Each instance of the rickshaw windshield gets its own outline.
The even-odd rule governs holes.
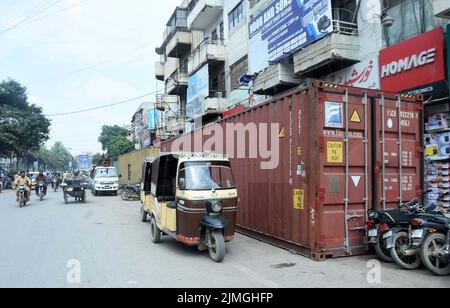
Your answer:
[[[188,162],[180,165],[179,182],[179,188],[182,190],[209,190],[214,189],[218,190],[235,189],[236,187],[230,164],[227,162]]]

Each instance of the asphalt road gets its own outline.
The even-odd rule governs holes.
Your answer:
[[[155,245],[150,240],[149,225],[139,221],[139,202],[123,202],[119,197],[94,197],[89,193],[87,205],[74,204],[64,205],[62,193],[51,192],[43,202],[39,202],[34,195],[28,207],[20,209],[15,202],[13,191],[3,191],[0,196],[0,287],[136,287],[223,288],[310,287],[450,287],[450,277],[434,277],[424,269],[412,272],[405,271],[392,264],[381,264],[381,283],[369,283],[367,277],[369,270],[367,266],[373,256],[345,258],[318,263],[250,238],[240,235],[227,248],[227,255],[223,264],[216,264],[209,260],[208,253],[200,253],[196,249],[186,247],[168,238],[164,238],[161,244]],[[81,281],[73,284],[73,271],[78,265]]]

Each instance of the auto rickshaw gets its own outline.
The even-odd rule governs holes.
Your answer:
[[[197,246],[200,251],[209,250],[210,258],[216,262],[222,262],[226,253],[225,243],[233,240],[234,236],[238,205],[238,195],[229,160],[226,156],[207,153],[162,153],[155,158],[148,158],[143,165],[141,200],[141,220],[145,223],[150,216],[151,238],[154,243],[159,243],[162,235],[167,235],[188,246]]]

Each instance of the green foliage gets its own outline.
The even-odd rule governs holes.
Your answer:
[[[50,148],[52,149],[43,148],[36,152],[31,154],[31,158],[38,161],[41,168],[56,171],[65,171],[69,170],[69,163],[72,162],[73,164],[72,168],[77,169],[76,163],[74,158],[61,142],[57,142]]]
[[[34,105],[29,104],[27,100],[27,95],[26,88],[22,87],[19,83],[13,80],[0,82],[0,156],[8,156],[13,154],[24,157],[33,152],[38,152],[44,142],[49,139],[50,122],[43,114],[42,109]]]
[[[133,142],[129,141],[127,138],[127,134],[128,134],[127,130],[116,125],[114,126],[102,126],[102,132],[98,140],[102,145],[103,150],[107,151],[108,155],[112,157],[113,161],[116,161],[120,155],[127,153],[134,150],[134,146]]]
[[[101,164],[102,158],[102,154],[98,153],[97,153],[93,156],[92,163],[92,164],[97,166]]]

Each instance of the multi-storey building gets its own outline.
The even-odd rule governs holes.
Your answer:
[[[155,119],[155,103],[146,102],[141,104],[137,111],[135,113],[131,121],[132,133],[132,138],[136,143],[135,145],[136,149],[142,149],[150,146],[155,139],[156,126],[160,119]]]
[[[162,56],[156,67],[156,78],[164,82],[164,93],[157,98],[158,108],[164,112],[160,127],[161,137],[178,135],[193,127],[194,120],[201,119],[200,125],[215,120],[235,107],[253,105],[267,98],[297,86],[306,78],[322,79],[331,82],[366,88],[382,89],[380,51],[408,39],[447,24],[449,2],[444,0],[249,0],[184,0],[175,10],[168,23],[162,46],[156,50]],[[238,82],[243,75],[250,81],[245,84]]]

